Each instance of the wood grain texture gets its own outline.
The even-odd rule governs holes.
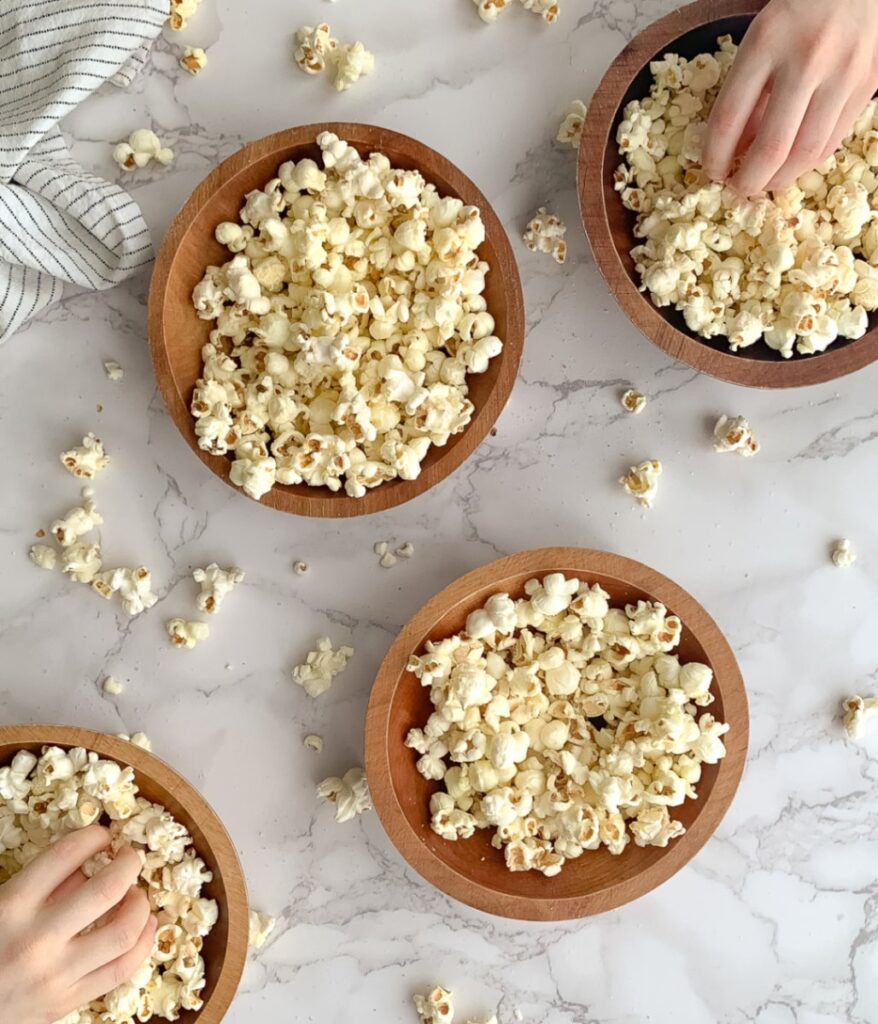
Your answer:
[[[230,458],[210,455],[199,448],[189,407],[194,385],[202,370],[201,347],[208,339],[211,323],[197,318],[190,295],[208,265],[226,262],[231,254],[214,239],[214,229],[220,221],[237,219],[245,194],[272,179],[282,161],[321,156],[315,140],[320,131],[331,131],[358,148],[363,155],[377,150],[385,153],[396,167],[418,170],[445,195],[454,196],[481,209],[487,237],[478,254],[491,265],[484,296],[505,348],[484,374],[468,376],[469,396],[476,408],[469,427],[442,447],[431,446],[419,477],[413,481],[393,480],[367,492],[360,500],[309,485],[275,486],[260,502],[299,515],[339,518],[385,511],[429,490],[458,468],[484,439],[508,400],[515,380],[524,342],[524,305],[517,264],[504,229],[488,201],[472,181],[440,154],[408,136],[370,125],[350,123],[319,123],[288,129],[249,144],[219,165],[196,189],[173,221],[157,257],[149,297],[148,324],[150,345],[158,383],[171,416],[191,448],[208,468],[229,483]]]
[[[204,1006],[200,1012],[184,1011],[179,1018],[181,1024],[218,1024],[224,1016],[237,990],[247,955],[249,914],[245,880],[234,846],[219,818],[196,790],[171,767],[153,754],[113,736],[77,727],[35,724],[15,726],[0,726],[0,766],[7,764],[18,750],[27,749],[37,754],[44,745],[55,745],[65,748],[80,746],[134,769],[136,782],[143,797],[167,808],[190,832],[197,851],[214,875],[213,881],[204,887],[204,894],[217,901],[220,909],[219,919],[204,943],[203,953],[207,983],[203,994]]]
[[[731,803],[743,772],[749,736],[748,706],[743,681],[733,653],[716,624],[694,598],[661,574],[639,563],[614,554],[580,548],[544,548],[503,558],[468,573],[431,599],[400,632],[379,669],[369,703],[365,732],[366,768],[374,805],[389,838],[412,867],[443,892],[477,909],[501,916],[529,920],[566,920],[603,912],[642,896],[672,876],[692,858],[714,832]],[[495,592],[507,592],[514,598],[523,597],[526,580],[557,571],[602,585],[617,606],[640,598],[661,601],[684,622],[679,652],[683,660],[700,660],[713,668],[715,701],[708,710],[732,726],[725,738],[728,754],[717,766],[705,766],[697,798],[673,810],[688,830],[665,849],[629,847],[617,858],[603,848],[568,862],[558,876],[547,879],[536,872],[510,873],[501,853],[490,845],[491,830],[480,830],[471,840],[443,841],[430,827],[429,800],[440,784],[426,780],[415,770],[416,755],[403,744],[409,728],[421,727],[432,710],[428,692],[406,668],[410,654],[420,652],[426,640],[438,640],[462,629],[467,616]]]
[[[724,338],[705,340],[689,330],[679,312],[655,307],[647,296],[638,290],[639,279],[629,252],[635,242],[633,234],[635,215],[624,208],[613,186],[613,172],[621,160],[614,140],[623,107],[632,99],[647,96],[650,83],[649,62],[669,51],[688,57],[715,49],[716,36],[729,32],[737,43],[766,0],[698,0],[651,24],[622,50],[608,69],[592,99],[584,126],[578,166],[578,187],[581,216],[599,268],[612,294],[631,321],[652,341],[671,356],[713,376],[739,384],[766,388],[811,385],[835,379],[857,370],[878,359],[878,317],[872,313],[868,333],[856,341],[837,341],[824,353],[785,359],[761,342],[732,354]]]

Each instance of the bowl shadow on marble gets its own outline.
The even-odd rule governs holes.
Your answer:
[[[379,668],[368,708],[365,739],[367,773],[377,813],[388,836],[405,859],[423,878],[453,898],[490,914],[524,920],[564,920],[584,917],[618,907],[652,890],[680,870],[713,834],[731,803],[740,780],[748,748],[749,724],[746,693],[734,655],[718,627],[696,600],[669,579],[639,563],[610,553],[576,548],[547,548],[512,555],[470,572],[433,597],[402,630]],[[415,768],[417,755],[403,744],[409,728],[421,728],[433,709],[428,691],[406,667],[410,654],[421,652],[427,639],[438,640],[462,629],[469,613],[482,605],[492,593],[507,591],[514,598],[522,597],[526,580],[557,571],[602,585],[617,605],[642,599],[660,601],[684,622],[679,652],[683,659],[703,661],[714,670],[714,701],[707,710],[732,726],[726,736],[727,756],[716,766],[705,766],[697,798],[671,810],[688,831],[665,848],[628,846],[621,856],[612,856],[604,847],[567,862],[558,876],[549,879],[536,872],[513,873],[507,870],[502,853],[490,845],[493,829],[480,830],[470,840],[444,841],[430,828],[429,799],[441,784],[424,779]]]
[[[204,1005],[200,1011],[183,1011],[178,1019],[183,1024],[218,1024],[226,1014],[239,985],[247,954],[249,915],[245,881],[235,848],[219,818],[197,791],[170,766],[151,753],[118,738],[102,733],[75,727],[37,724],[29,725],[0,726],[0,766],[7,764],[18,750],[27,749],[38,755],[44,745],[54,745],[64,748],[80,746],[134,770],[136,782],[143,797],[166,808],[190,831],[196,851],[215,877],[203,889],[204,896],[215,899],[220,909],[218,921],[204,942],[203,953],[207,983],[203,993]]]
[[[359,500],[327,488],[305,485],[277,485],[262,498],[260,503],[300,515],[335,518],[362,515],[385,510],[408,501],[438,484],[459,467],[487,435],[511,395],[524,345],[524,305],[519,273],[510,242],[492,206],[474,183],[442,155],[408,136],[370,125],[332,122],[306,125],[281,131],[245,146],[218,166],[196,189],[174,219],[157,257],[149,297],[149,340],[159,388],[177,428],[202,462],[229,485],[231,458],[209,454],[198,447],[194,421],[189,410],[192,392],[202,369],[201,348],[208,338],[212,323],[198,318],[191,302],[192,291],[208,265],[225,263],[231,255],[214,237],[214,229],[221,221],[236,220],[246,192],[259,188],[276,175],[279,165],[288,160],[321,159],[315,139],[321,131],[331,131],[352,144],[364,155],[376,150],[386,154],[395,167],[418,170],[443,193],[480,207],[487,235],[478,255],[490,264],[484,296],[504,347],[485,373],[467,377],[469,396],[476,409],[467,428],[442,447],[431,446],[416,481],[392,480],[366,492]]]
[[[674,358],[715,377],[744,385],[770,388],[795,387],[825,382],[855,371],[878,359],[878,315],[870,314],[868,331],[861,339],[836,341],[823,353],[786,359],[761,341],[732,354],[724,338],[705,339],[688,329],[682,314],[671,307],[657,308],[639,288],[639,278],[629,251],[637,241],[632,234],[637,216],[623,206],[612,177],[621,159],[614,139],[627,102],[647,96],[651,85],[650,62],[671,51],[687,58],[716,49],[716,37],[729,33],[739,43],[755,15],[764,5],[764,0],[698,0],[653,23],[626,45],[607,70],[589,106],[578,163],[578,194],[583,224],[602,276],[624,313],[652,342]]]

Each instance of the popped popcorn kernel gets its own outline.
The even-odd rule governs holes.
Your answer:
[[[203,48],[199,47],[186,46],[183,54],[180,58],[179,63],[189,74],[194,76],[200,73],[206,66],[208,62],[207,54]]]
[[[172,644],[177,647],[185,649],[192,649],[200,642],[208,638],[210,634],[210,628],[208,624],[200,621],[191,621],[180,618],[173,618],[166,623],[166,630]]]
[[[752,431],[746,418],[739,416],[731,417],[723,414],[716,423],[713,434],[713,448],[717,453],[733,452],[746,457],[751,457],[759,452],[760,446]]]
[[[107,377],[110,381],[117,382],[122,380],[124,375],[124,371],[121,365],[117,361],[109,360],[102,363]]]
[[[315,26],[303,26],[297,30],[295,36],[294,59],[298,67],[307,74],[313,75],[322,72],[326,66],[327,59],[338,46],[338,41],[332,37],[329,25],[325,23],[321,23]]]
[[[436,987],[426,995],[416,994],[413,997],[415,1008],[421,1019],[421,1024],[453,1024],[455,1011],[451,993],[440,986]]]
[[[314,734],[309,734],[304,737],[303,744],[305,748],[318,753],[322,752],[324,744],[323,738],[321,736]]]
[[[634,389],[628,389],[621,395],[620,402],[624,410],[633,414],[639,414],[645,407],[647,403],[646,396]]]
[[[89,433],[82,440],[81,445],[60,454],[61,464],[74,476],[83,479],[92,479],[109,464],[109,457],[106,453],[102,443],[93,433]]]
[[[113,159],[122,170],[132,170],[145,167],[153,160],[162,165],[169,165],[173,160],[173,151],[167,147],[163,147],[157,135],[151,129],[137,129],[131,133],[127,141],[119,143],[113,150]]]
[[[329,60],[333,76],[333,82],[337,91],[346,91],[362,77],[371,74],[374,69],[375,61],[374,55],[366,49],[362,42],[356,42],[352,44],[341,44],[331,51]]]
[[[189,20],[194,16],[200,4],[201,0],[170,0],[170,13],[168,22],[171,28],[176,31],[182,30],[187,25]]]
[[[663,470],[662,463],[657,460],[647,460],[638,465],[630,467],[629,471],[619,480],[625,492],[636,498],[642,507],[649,508],[653,506],[658,487],[658,482]]]
[[[103,693],[113,696],[119,695],[123,693],[124,689],[123,683],[112,675],[108,675],[104,680],[102,686]]]
[[[199,610],[211,614],[218,613],[226,597],[245,577],[245,573],[239,567],[231,567],[227,569],[221,569],[217,563],[212,563],[205,568],[196,568],[193,572],[193,580],[200,584],[201,589],[196,602]]]
[[[849,539],[844,538],[837,541],[833,547],[831,554],[831,559],[834,565],[839,568],[848,568],[853,565],[856,560],[856,554]]]
[[[557,263],[562,264],[566,261],[567,251],[567,244],[564,238],[566,231],[566,225],[555,214],[549,214],[545,207],[540,207],[535,215],[528,224],[522,240],[530,251],[550,254]]]
[[[42,544],[33,544],[29,550],[29,558],[32,563],[41,569],[52,570],[56,567],[57,559],[57,552],[55,548],[50,545]]]
[[[292,680],[302,687],[309,696],[315,698],[321,695],[331,687],[335,677],[343,671],[355,650],[347,645],[334,650],[330,638],[325,636],[318,639],[316,649],[308,653],[305,662],[294,667],[292,671]]]
[[[317,789],[318,796],[335,805],[336,822],[343,823],[373,808],[364,771],[361,767],[349,769],[342,778],[330,777],[320,783]]]
[[[272,915],[262,912],[251,910],[249,914],[249,926],[248,945],[252,948],[258,949],[262,948],[276,927],[277,919]]]
[[[865,736],[868,721],[872,718],[878,716],[878,697],[870,697],[864,698],[858,695],[854,695],[842,701],[843,721],[843,727],[849,739],[860,740]]]
[[[556,141],[570,145],[576,149],[580,148],[583,126],[587,111],[586,104],[577,99],[572,101],[561,123],[556,136]]]
[[[293,563],[293,571],[298,575],[304,575],[308,573],[310,569],[309,563],[300,560]]]

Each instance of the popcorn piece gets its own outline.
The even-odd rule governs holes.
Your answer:
[[[620,478],[619,482],[627,493],[636,498],[641,506],[645,508],[652,508],[656,496],[659,478],[662,472],[662,463],[657,460],[647,460],[636,466],[632,466],[626,475]]]
[[[101,442],[92,432],[83,438],[81,445],[61,454],[60,459],[65,468],[75,477],[87,479],[92,479],[109,464],[109,457],[106,453]]]
[[[848,738],[855,740],[860,740],[866,735],[866,724],[869,719],[878,715],[878,697],[870,697],[864,698],[858,695],[853,695],[842,702],[843,718],[843,725]]]
[[[640,413],[645,407],[647,400],[643,394],[634,389],[628,389],[622,395],[620,401],[623,408],[628,412],[634,414]]]
[[[106,376],[110,381],[117,382],[123,380],[124,372],[122,367],[118,362],[110,360],[103,363]]]
[[[151,742],[145,733],[141,732],[137,732],[133,734],[119,733],[117,737],[143,749],[149,751],[153,750]]]
[[[384,568],[389,568],[395,565],[397,561],[396,555],[390,551],[388,542],[382,541],[376,543],[373,548],[375,554],[379,556],[379,565]]]
[[[324,70],[327,59],[338,46],[337,40],[332,37],[328,23],[322,23],[315,26],[303,26],[297,30],[295,37],[294,59],[299,68],[306,73],[311,75],[318,74]]]
[[[322,752],[324,743],[321,736],[314,734],[304,736],[303,745],[308,749],[318,753]]]
[[[293,565],[294,572],[298,575],[306,575],[310,568],[309,564],[303,561],[296,561]]]
[[[77,582],[92,583],[100,572],[102,566],[100,549],[98,545],[91,545],[81,542],[77,542],[63,549],[61,553],[61,570]]]
[[[413,998],[416,1010],[421,1019],[421,1024],[452,1024],[455,1011],[452,1000],[451,993],[439,985],[426,995],[415,994]]]
[[[336,805],[335,817],[337,822],[343,823],[372,808],[366,777],[362,768],[351,768],[342,778],[330,777],[321,782],[317,790],[318,796]]]
[[[151,574],[144,565],[134,569],[126,568],[119,568],[99,573],[91,582],[94,590],[106,599],[110,599],[112,595],[118,593],[123,609],[130,615],[136,615],[154,606],[159,598],[151,590]]]
[[[85,499],[82,506],[78,506],[69,510],[62,519],[53,522],[49,531],[62,548],[68,547],[103,523],[103,519],[99,513],[93,499]]]
[[[104,680],[102,687],[104,693],[115,696],[115,695],[119,695],[124,691],[124,687],[123,683],[110,674]]]
[[[151,129],[137,129],[130,134],[127,142],[121,142],[113,149],[113,158],[119,167],[125,170],[131,170],[145,167],[153,160],[163,165],[169,165],[173,160],[173,151],[167,147],[163,147],[157,135]]]
[[[549,213],[545,207],[540,207],[527,226],[523,239],[526,246],[531,251],[551,254],[557,263],[561,264],[565,263],[567,252],[567,244],[564,238],[566,234],[566,226],[558,216]]]
[[[170,9],[169,24],[172,29],[178,31],[186,27],[190,18],[194,16],[200,4],[201,0],[170,0]]]
[[[192,649],[200,642],[208,638],[210,634],[210,629],[207,623],[196,621],[190,621],[179,618],[173,618],[167,622],[166,627],[169,638],[174,646],[186,649]]]
[[[856,554],[853,549],[849,539],[845,538],[837,541],[832,549],[831,556],[832,561],[835,566],[841,568],[849,568],[856,560]]]
[[[479,15],[484,22],[489,23],[495,22],[499,16],[510,4],[510,0],[473,0],[477,7]]]
[[[415,551],[414,545],[410,542],[407,541],[395,549],[395,555],[401,558],[407,559],[412,557],[414,555]]]
[[[269,914],[252,910],[249,914],[249,928],[248,945],[252,948],[261,949],[276,927],[277,919]]]
[[[331,640],[325,636],[318,639],[316,650],[309,652],[305,662],[294,667],[292,671],[292,679],[301,686],[310,697],[318,697],[330,688],[336,676],[344,670],[348,661],[354,655],[354,649],[346,645],[333,650]]]
[[[29,550],[29,557],[32,563],[41,568],[51,570],[55,568],[57,559],[57,552],[51,545],[41,544],[33,544]]]
[[[180,59],[179,63],[188,73],[194,76],[198,74],[206,67],[208,60],[206,53],[203,48],[199,47],[186,46],[183,55]]]
[[[556,138],[558,142],[570,145],[575,148],[579,149],[584,121],[587,111],[587,106],[579,99],[573,101],[565,114],[558,131]]]
[[[541,15],[548,24],[553,24],[557,21],[560,11],[560,6],[557,0],[521,0],[522,4],[525,9]]]
[[[225,598],[237,584],[243,581],[245,574],[240,568],[232,567],[224,570],[219,567],[217,563],[212,563],[205,568],[196,568],[193,572],[193,580],[201,585],[201,591],[197,599],[197,605],[200,611],[212,614],[218,613]]]
[[[760,449],[759,443],[754,436],[747,420],[740,416],[730,417],[723,414],[717,422],[714,429],[713,447],[716,452],[736,452],[742,456],[749,457],[756,454]]]
[[[352,44],[342,44],[333,49],[329,55],[335,88],[340,92],[348,89],[362,77],[371,73],[374,69],[374,55],[364,47],[360,41]]]

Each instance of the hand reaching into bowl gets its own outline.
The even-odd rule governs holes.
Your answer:
[[[150,954],[156,925],[145,894],[134,886],[140,871],[140,860],[131,848],[122,849],[112,862],[89,880],[81,870],[86,861],[107,847],[111,836],[105,828],[92,826],[63,837],[0,888],[0,1005],[3,1019],[22,1024],[50,1024],[130,979]],[[98,926],[82,935],[83,930],[97,922]]]
[[[847,134],[878,86],[878,3],[874,0],[770,0],[749,28],[711,114],[703,155],[703,167],[712,180],[725,181],[741,195],[750,196],[764,189],[786,186],[824,161]],[[740,167],[733,167],[741,154]]]

